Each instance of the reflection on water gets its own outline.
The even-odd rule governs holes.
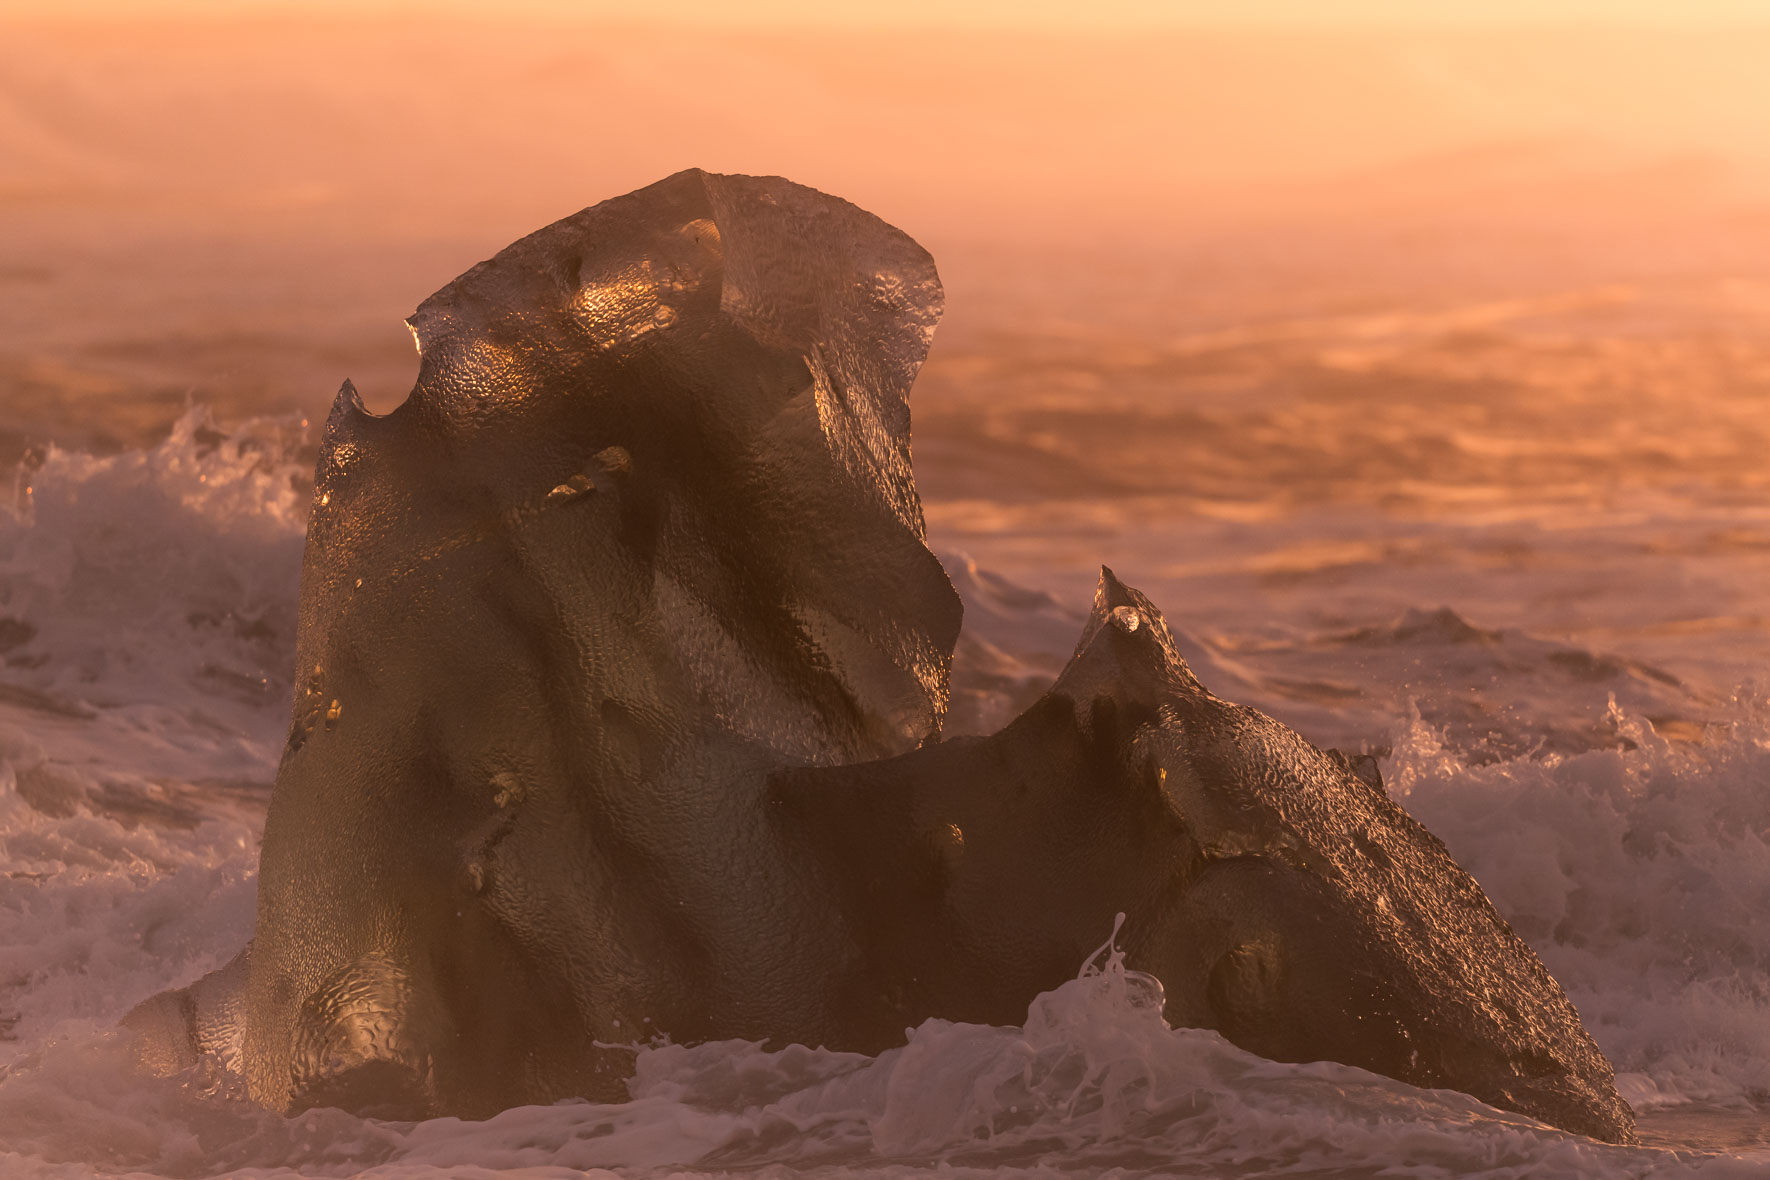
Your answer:
[[[1467,703],[1517,748],[1563,749],[1540,723],[1572,708],[1599,722],[1607,692],[1685,737],[1770,654],[1764,586],[1770,542],[1770,305],[1761,284],[1721,281],[1621,288],[1423,311],[1282,320],[1163,340],[990,340],[936,359],[918,392],[917,459],[935,545],[964,550],[987,567],[1076,600],[1102,560],[1142,583],[1218,657],[1243,694],[1326,740],[1377,739],[1351,723],[1362,714],[1380,725],[1447,671],[1441,652],[1422,676],[1408,611],[1447,609],[1493,635],[1465,635],[1455,654]],[[1388,654],[1373,658],[1371,628],[1391,630]]]
[[[1770,1146],[1770,1115],[1756,1108],[1716,1109],[1694,1104],[1638,1111],[1638,1133],[1644,1146],[1674,1148],[1704,1147],[1711,1150],[1730,1151],[1762,1150]]]

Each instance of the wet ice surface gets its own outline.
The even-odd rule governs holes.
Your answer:
[[[192,416],[161,446],[97,457],[61,450],[22,475],[19,510],[0,520],[0,1174],[563,1176],[574,1170],[851,1175],[1145,1172],[1436,1175],[1758,1175],[1770,1164],[1770,917],[1770,712],[1763,687],[1770,531],[1758,376],[1765,368],[1750,298],[1721,290],[1487,311],[1477,329],[1420,316],[1258,325],[1231,339],[963,342],[935,358],[916,394],[917,457],[934,543],[968,604],[956,678],[956,727],[993,730],[1066,658],[1102,559],[1160,604],[1208,687],[1276,714],[1319,743],[1378,751],[1388,788],[1443,839],[1567,988],[1642,1116],[1643,1149],[1611,1148],[1341,1066],[1267,1064],[1204,1032],[1163,1029],[1134,978],[1109,970],[1040,998],[1020,1028],[925,1025],[880,1058],[736,1044],[647,1050],[628,1104],[515,1109],[486,1122],[382,1123],[321,1110],[288,1121],[238,1102],[209,1075],[154,1082],[131,1076],[109,1026],[136,1000],[222,964],[251,932],[257,835],[288,715],[294,601],[310,459],[294,420],[217,433]]]

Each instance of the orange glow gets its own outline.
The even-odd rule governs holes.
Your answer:
[[[882,31],[619,28],[590,21],[310,17],[24,24],[0,41],[0,188],[9,201],[99,199],[255,224],[329,220],[418,233],[479,223],[513,231],[690,164],[721,170],[778,172],[846,195],[918,230],[1001,236],[1025,232],[1175,234],[1184,219],[1220,214],[1428,203],[1552,201],[1567,184],[1621,204],[1762,188],[1770,172],[1770,30],[1504,29],[1470,31],[1170,32],[1068,36],[1013,30]]]
[[[1761,0],[1320,0],[1240,0],[1232,5],[1215,0],[1105,0],[1085,5],[1066,0],[861,0],[833,5],[826,0],[756,0],[737,6],[718,0],[508,0],[492,5],[483,0],[9,0],[9,10],[19,13],[113,17],[153,15],[229,16],[302,13],[347,16],[473,12],[635,24],[666,24],[825,27],[880,26],[1115,29],[1165,27],[1449,27],[1570,23],[1681,25],[1767,22]]]
[[[637,5],[532,4],[499,18],[471,8],[268,3],[54,4],[14,0],[0,19],[0,206],[14,232],[1,265],[36,274],[46,258],[109,253],[110,264],[45,290],[0,285],[8,336],[34,342],[116,316],[115,331],[174,333],[165,275],[177,272],[207,334],[280,332],[381,361],[352,365],[378,405],[409,381],[411,357],[398,325],[419,296],[536,225],[686,166],[782,175],[843,195],[910,231],[938,256],[951,293],[947,335],[1012,308],[1032,286],[1061,292],[1039,314],[1153,324],[1221,311],[1255,292],[1248,274],[1265,267],[1260,293],[1366,289],[1440,258],[1470,269],[1513,268],[1503,288],[1536,271],[1614,280],[1643,265],[1749,270],[1770,245],[1770,25],[1751,25],[1752,3],[1304,3],[1107,5],[1087,30],[1053,28],[1083,6],[1054,4],[816,6],[787,0],[742,9],[753,27],[723,26],[711,0],[642,10],[663,24],[632,24]],[[253,350],[226,347],[196,372],[187,356],[166,358],[165,381],[208,391],[260,372]],[[253,378],[279,389],[335,386],[339,360],[312,349]],[[1195,256],[1239,236],[1250,243],[1225,264]],[[1272,265],[1316,276],[1274,283]],[[1240,28],[1213,15],[1233,6]]]

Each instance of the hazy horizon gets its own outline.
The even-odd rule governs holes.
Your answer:
[[[1044,331],[1082,323],[1138,339],[1270,316],[1496,297],[1679,276],[1770,275],[1770,30],[1569,28],[1096,30],[620,27],[594,16],[285,12],[234,4],[231,17],[170,17],[162,4],[115,18],[14,19],[0,48],[0,328],[0,372],[70,371],[97,388],[183,390],[226,404],[317,405],[348,374],[383,408],[402,397],[413,361],[401,319],[431,290],[527,231],[686,167],[781,175],[847,198],[909,232],[935,253],[950,294],[943,341],[989,330]]]
[[[545,17],[660,27],[689,23],[727,27],[900,27],[1032,29],[1235,29],[1540,27],[1559,24],[1649,26],[1765,25],[1770,19],[1759,0],[1523,0],[1335,0],[1246,0],[1230,7],[1210,0],[1108,0],[1084,7],[1058,0],[862,0],[837,6],[815,0],[756,0],[739,8],[713,0],[505,0],[493,14],[482,0],[146,0],[5,0],[0,15],[118,17],[307,15],[371,19],[390,14],[484,13],[501,19]]]

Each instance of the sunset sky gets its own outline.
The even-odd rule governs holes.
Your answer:
[[[87,278],[26,289],[1,309],[18,341],[81,337],[88,325],[158,323],[157,334],[213,332],[222,306],[238,340],[271,324],[332,342],[375,324],[374,347],[410,364],[402,318],[418,297],[524,232],[684,168],[781,175],[847,198],[911,232],[940,258],[954,307],[948,337],[984,313],[1009,317],[1030,282],[1056,285],[1064,315],[1175,316],[1175,305],[1145,298],[1152,285],[1194,299],[1198,316],[1225,315],[1246,275],[1284,273],[1367,291],[1571,281],[1740,265],[1745,251],[1770,251],[1770,0],[1342,0],[1156,0],[815,3],[810,0],[505,0],[496,6],[457,0],[0,0],[0,218],[0,273],[38,274],[68,258],[93,259]],[[320,389],[342,361],[315,355],[310,369],[271,375],[284,386]],[[166,296],[168,272],[200,296]],[[392,400],[406,377],[378,383]]]
[[[501,0],[304,0],[0,0],[0,12],[56,14],[144,15],[150,13],[233,14],[300,11],[365,15],[393,11],[532,12],[620,22],[767,25],[904,25],[1085,28],[1303,26],[1441,26],[1581,22],[1693,25],[1740,22],[1770,23],[1770,4],[1763,0],[1237,0],[1103,0],[1085,5],[1069,0],[917,0],[834,2],[830,0],[753,0],[739,5],[720,0]]]

